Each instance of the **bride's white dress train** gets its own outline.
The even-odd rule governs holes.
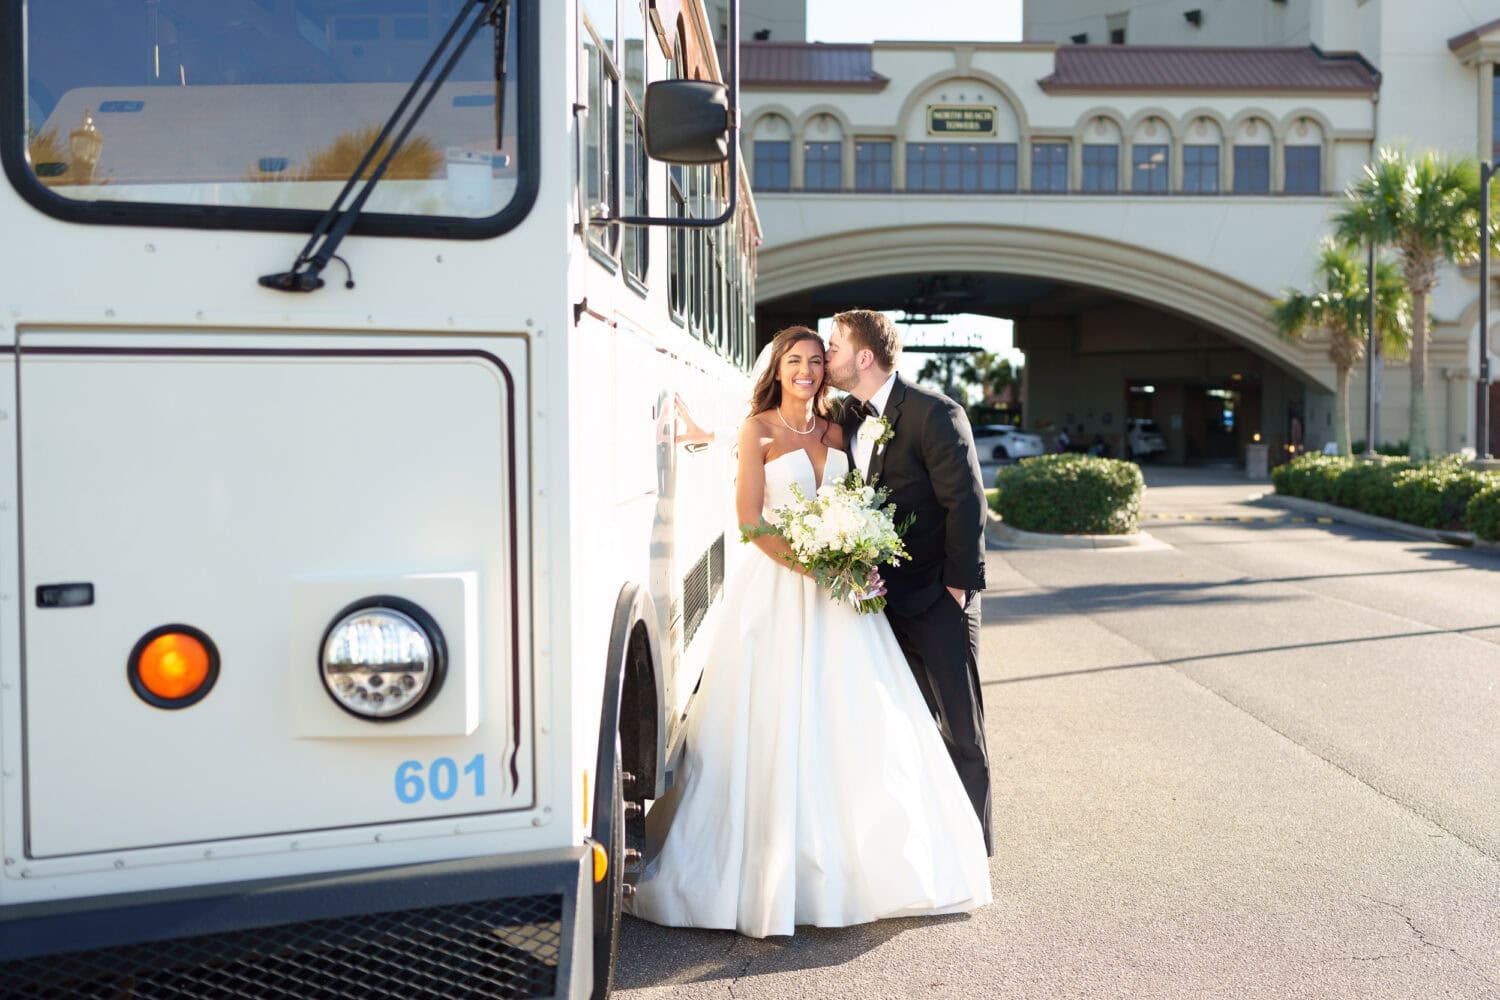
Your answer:
[[[884,615],[859,615],[848,603],[834,603],[809,579],[756,552],[747,553],[726,586],[723,612],[687,722],[685,756],[672,791],[648,813],[649,838],[662,848],[649,863],[627,908],[641,918],[665,925],[736,930],[752,937],[793,934],[794,925],[846,926],[883,918],[964,911],[991,901],[987,856],[978,819]],[[798,449],[765,464],[767,509],[787,502],[794,482],[811,496],[816,476],[808,453]],[[843,452],[830,450],[824,477],[845,475],[849,469]]]

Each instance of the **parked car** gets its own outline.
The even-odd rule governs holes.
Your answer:
[[[1037,456],[1047,453],[1042,439],[1039,435],[1022,431],[1014,426],[1002,425],[977,425],[972,428],[977,451],[981,461],[999,461]]]
[[[1127,458],[1138,460],[1147,460],[1155,456],[1166,452],[1167,446],[1161,430],[1154,420],[1142,418],[1132,418],[1127,420],[1125,440]]]

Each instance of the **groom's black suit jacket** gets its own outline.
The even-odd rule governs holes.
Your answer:
[[[915,513],[916,519],[903,539],[911,558],[898,566],[883,567],[881,573],[887,583],[889,608],[900,615],[915,615],[932,606],[947,586],[970,592],[984,589],[984,530],[986,506],[981,473],[968,419],[962,408],[945,396],[907,381],[897,375],[883,413],[892,426],[893,438],[870,459],[869,476],[876,486],[888,489],[899,522]],[[851,397],[842,420],[851,467],[855,469],[853,435],[863,418]]]

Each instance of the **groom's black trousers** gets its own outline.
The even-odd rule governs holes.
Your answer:
[[[972,594],[962,610],[945,589],[931,607],[911,617],[886,609],[887,618],[929,706],[937,720],[943,738],[959,776],[973,804],[982,826],[987,853],[994,856],[991,823],[991,787],[984,727],[982,694],[978,666],[978,647],[980,624],[980,595]]]

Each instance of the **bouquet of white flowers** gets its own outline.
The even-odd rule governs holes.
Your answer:
[[[790,563],[801,563],[834,600],[849,599],[862,614],[880,611],[886,606],[885,596],[869,596],[871,573],[882,563],[896,564],[909,557],[902,540],[915,515],[896,525],[893,506],[883,506],[889,492],[863,484],[855,471],[843,479],[821,485],[814,498],[806,498],[796,484],[791,485],[795,502],[772,509],[759,525],[742,527],[743,542],[768,534],[784,538],[794,551],[784,557]]]

